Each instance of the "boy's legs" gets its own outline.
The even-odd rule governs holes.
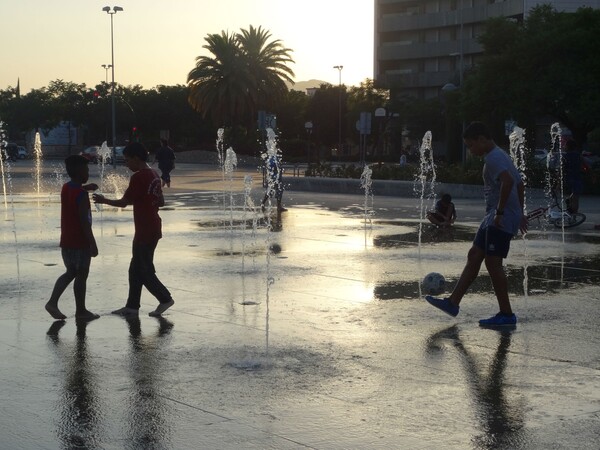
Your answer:
[[[449,298],[451,303],[458,306],[470,286],[477,276],[479,272],[481,265],[485,258],[485,253],[483,249],[478,246],[475,242],[477,242],[477,237],[468,253],[467,261],[459,279]]]
[[[439,213],[432,211],[431,211],[427,213],[426,217],[432,224],[440,226],[443,222],[443,218],[441,218]]]
[[[44,307],[53,318],[59,320],[63,320],[67,317],[59,310],[58,305],[58,301],[60,297],[74,278],[75,278],[76,274],[74,270],[67,268],[67,271],[56,280],[54,287],[49,300]]]
[[[127,309],[135,311],[139,310],[141,297],[142,286],[145,286],[151,294],[155,296],[161,304],[160,306],[170,304],[164,310],[174,304],[170,293],[166,287],[162,284],[156,275],[153,262],[154,252],[158,242],[148,245],[134,244],[132,252],[133,254],[129,270],[129,294],[126,306]]]
[[[83,268],[77,272],[74,282],[74,292],[76,307],[76,312],[75,317],[79,319],[90,320],[99,318],[99,315],[93,313],[86,308],[86,288],[89,271],[89,264],[87,268]]]
[[[52,317],[58,320],[63,320],[67,318],[58,308],[58,301],[68,286],[77,276],[78,270],[82,263],[82,251],[78,249],[62,248],[61,250],[61,254],[66,270],[66,272],[57,279],[49,300],[45,306],[45,308]],[[89,259],[91,259],[88,253],[87,267],[89,271]],[[85,285],[84,287],[84,296],[85,294]],[[77,292],[76,294],[76,301],[77,299]]]
[[[508,285],[506,275],[503,268],[503,258],[499,256],[491,256],[489,255],[485,257],[486,267],[491,278],[492,284],[498,301],[500,312],[506,315],[513,315],[508,294]]]

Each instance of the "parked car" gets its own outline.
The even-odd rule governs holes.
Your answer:
[[[86,158],[90,163],[97,164],[98,162],[98,155],[100,148],[99,146],[91,146],[86,148],[80,152],[80,155]]]
[[[18,146],[18,158],[21,159],[28,159],[29,157],[29,153],[26,148],[22,146]]]

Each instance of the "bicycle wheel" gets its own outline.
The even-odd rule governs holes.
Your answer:
[[[583,223],[586,219],[585,214],[581,213],[575,213],[568,216],[564,216],[561,218],[556,219],[553,223],[554,223],[555,227],[559,228],[563,228],[563,219],[564,221],[564,228],[568,228],[577,226]]]

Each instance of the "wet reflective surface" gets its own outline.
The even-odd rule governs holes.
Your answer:
[[[462,303],[456,320],[434,310],[420,298],[418,281],[431,270],[443,273],[451,284],[459,277],[477,222],[466,222],[447,233],[425,227],[421,249],[417,248],[414,199],[375,199],[376,218],[366,224],[360,214],[360,197],[285,193],[288,211],[280,215],[245,217],[242,208],[221,212],[219,192],[168,192],[167,207],[162,213],[164,237],[156,250],[156,272],[173,293],[176,304],[160,320],[147,315],[157,304],[145,291],[139,318],[127,320],[108,314],[124,304],[133,230],[130,209],[94,212],[94,228],[101,254],[93,260],[88,281],[87,307],[103,316],[90,323],[75,322],[72,290],[66,290],[59,305],[69,319],[54,323],[43,309],[53,284],[63,269],[58,243],[59,206],[54,196],[39,202],[26,195],[15,199],[15,221],[4,220],[0,239],[0,309],[0,448],[257,449],[337,448],[502,449],[596,448],[600,433],[600,288],[600,239],[588,229],[570,230],[564,239],[554,230],[533,229],[526,239],[514,239],[507,262],[511,299],[520,321],[515,330],[503,332],[478,328],[476,320],[495,314],[497,306],[485,267]],[[468,214],[466,203],[457,202],[463,217]]]

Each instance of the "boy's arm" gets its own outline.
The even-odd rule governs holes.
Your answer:
[[[494,218],[494,225],[499,228],[503,228],[501,223],[503,216],[503,211],[514,184],[514,180],[510,173],[506,169],[499,174],[498,178],[501,184],[500,189],[499,201],[496,208],[497,212]]]
[[[93,194],[93,201],[98,204],[106,204],[110,206],[124,208],[132,203],[124,197],[120,199],[116,199],[114,200],[108,199],[101,194]]]
[[[87,240],[89,244],[90,255],[95,258],[98,254],[98,250],[96,242],[93,234],[92,227],[90,221],[90,212],[87,201],[80,201],[78,205],[78,212],[80,224]]]
[[[98,189],[98,185],[94,183],[88,183],[90,184],[82,185],[82,188],[87,191],[94,191]]]

